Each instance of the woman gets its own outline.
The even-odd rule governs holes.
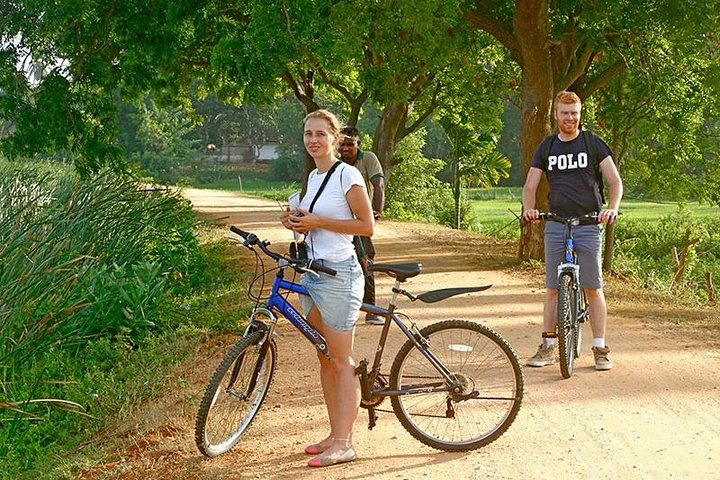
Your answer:
[[[319,353],[321,383],[330,423],[330,433],[326,438],[305,448],[305,452],[316,456],[307,463],[312,467],[322,467],[355,460],[356,456],[351,440],[353,424],[358,414],[360,399],[360,388],[352,355],[355,324],[358,318],[364,290],[364,280],[352,241],[354,235],[372,236],[374,227],[374,220],[363,177],[357,169],[338,160],[334,154],[340,139],[340,123],[333,114],[325,110],[318,110],[307,115],[304,121],[304,144],[308,153],[313,157],[316,167],[309,175],[307,190],[297,209],[287,211],[281,218],[282,224],[297,233],[307,233],[307,253],[309,257],[336,271],[335,277],[324,274],[304,273],[300,282],[309,290],[310,296],[301,296],[301,303],[310,324],[322,334],[327,342],[330,359]],[[320,188],[327,176],[324,188]]]

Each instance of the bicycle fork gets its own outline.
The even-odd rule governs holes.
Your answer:
[[[225,392],[242,400],[247,400],[250,396],[257,384],[257,379],[263,366],[265,356],[270,346],[271,339],[274,334],[274,328],[277,318],[269,309],[261,308],[256,308],[253,312],[249,323],[243,335],[243,338],[248,338],[257,332],[264,332],[264,336],[259,339],[260,349],[253,373],[244,392],[238,392],[234,388],[239,372],[244,362],[245,352],[240,355],[234,363],[230,378]],[[271,325],[269,329],[263,322],[254,319],[259,312],[265,315],[271,320]]]

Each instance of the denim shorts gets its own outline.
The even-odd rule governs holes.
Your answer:
[[[309,273],[304,273],[301,277],[301,283],[311,295],[299,295],[302,309],[307,316],[313,305],[317,306],[325,325],[339,331],[349,331],[353,329],[358,318],[363,297],[364,289],[364,277],[360,266],[354,255],[347,259],[339,262],[332,262],[317,260],[325,266],[331,268],[337,272],[336,277],[319,272],[319,276]]]
[[[580,266],[579,272],[580,288],[596,289],[603,288],[602,265],[602,237],[603,227],[601,223],[596,225],[579,225],[573,227],[574,244],[578,262]],[[557,288],[557,266],[564,262],[565,252],[565,240],[567,232],[567,227],[559,222],[547,221],[545,225],[544,236],[546,275],[546,288]]]

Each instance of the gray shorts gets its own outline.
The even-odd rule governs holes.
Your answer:
[[[601,223],[596,225],[580,225],[573,227],[574,244],[579,265],[580,288],[596,289],[603,288],[602,265],[602,237],[603,227]],[[559,222],[547,221],[545,225],[544,236],[546,275],[546,288],[557,288],[557,266],[564,262],[565,252],[565,242],[567,227]]]
[[[321,272],[318,276],[305,272],[301,277],[301,283],[309,292],[311,296],[299,295],[302,309],[307,316],[313,305],[316,305],[325,324],[333,329],[341,331],[348,331],[353,329],[359,316],[364,292],[364,277],[360,266],[355,257],[351,256],[346,260],[339,262],[330,262],[319,260],[323,265],[336,271],[338,275],[332,276]]]

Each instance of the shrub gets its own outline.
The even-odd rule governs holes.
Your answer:
[[[398,147],[396,154],[401,160],[393,169],[392,176],[386,191],[386,202],[384,211],[387,216],[405,220],[428,221],[437,221],[438,217],[442,216],[442,211],[448,208],[452,209],[454,202],[449,185],[434,177],[444,167],[444,162],[439,159],[428,159],[422,153],[424,131],[421,130],[405,138]]]
[[[60,418],[55,405],[85,414],[66,397],[72,383],[60,366],[66,361],[75,366],[74,375],[84,367],[78,362],[94,339],[105,338],[118,345],[121,350],[138,346],[156,326],[156,308],[170,292],[182,292],[202,259],[193,231],[194,217],[188,201],[175,191],[147,187],[128,177],[106,173],[89,180],[78,180],[71,171],[55,165],[51,168],[0,163],[0,323],[0,392],[0,412],[6,420],[0,430],[0,457],[32,458],[39,447],[34,442],[46,442],[56,432],[35,422],[42,418]],[[35,404],[34,398],[50,399]]]
[[[707,302],[707,292],[704,285],[706,272],[716,279],[720,276],[720,219],[698,218],[685,208],[681,208],[678,212],[665,216],[656,223],[641,221],[632,221],[619,222],[615,231],[616,247],[614,265],[623,273],[631,275],[642,280],[646,286],[654,290],[702,303]],[[687,234],[693,243],[688,245],[683,274],[681,278],[675,278],[678,267],[676,255],[681,251]]]

